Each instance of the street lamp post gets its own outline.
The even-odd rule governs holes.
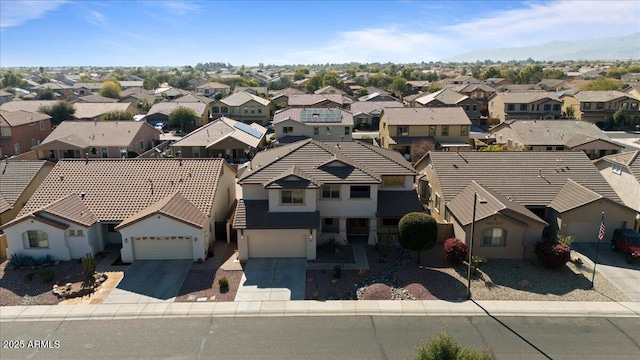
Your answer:
[[[470,288],[471,284],[471,268],[472,260],[473,244],[475,233],[476,210],[478,201],[478,196],[477,192],[474,192],[473,209],[471,227],[471,235],[469,243],[468,259],[467,288],[467,299],[471,299],[472,296]],[[487,202],[485,199],[481,198],[479,200],[482,205]]]

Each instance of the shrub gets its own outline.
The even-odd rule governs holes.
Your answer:
[[[418,265],[420,262],[420,252],[433,248],[437,241],[437,233],[438,229],[436,220],[431,216],[422,212],[414,212],[406,214],[402,217],[398,225],[399,235],[399,242],[402,247],[411,251],[416,251],[418,256],[417,261]]]
[[[391,252],[392,235],[381,235],[376,245],[378,251],[379,251],[382,258],[385,258],[389,256]]]
[[[338,250],[339,246],[338,242],[335,237],[331,237],[325,242],[319,246],[320,250],[327,253],[334,253],[337,248]]]
[[[35,273],[28,273],[26,276],[27,281],[32,281],[32,280],[35,275]]]
[[[419,360],[457,360],[461,359],[468,360],[490,360],[494,358],[490,350],[486,348],[480,351],[473,350],[458,344],[457,340],[445,331],[441,331],[427,342],[421,344],[416,347],[414,359]]]
[[[51,264],[55,261],[54,260],[53,256],[49,255],[45,255],[47,256],[40,257],[36,259],[35,260],[36,264],[39,265],[47,264]]]
[[[50,269],[46,269],[48,270],[41,271],[39,275],[43,283],[48,283],[53,281],[54,275],[54,271]]]
[[[545,267],[551,269],[558,269],[565,265],[570,259],[570,247],[556,240],[543,240],[537,242],[535,245],[535,254]]]
[[[445,257],[447,261],[455,265],[461,264],[464,261],[468,259],[469,246],[463,242],[459,239],[455,238],[449,238],[444,241],[444,247]]]
[[[569,246],[574,242],[574,238],[572,236],[568,236],[558,235],[557,237],[557,241],[568,246]]]
[[[229,282],[227,278],[226,277],[222,277],[218,279],[218,284],[221,290],[228,289],[229,287]]]
[[[342,270],[342,266],[340,265],[335,265],[333,268],[333,276],[332,274],[333,279],[339,279],[341,276]]]
[[[35,264],[35,259],[31,256],[19,253],[14,253],[16,254],[11,255],[9,262],[9,266],[16,267],[27,267],[34,266]]]
[[[97,263],[94,255],[92,254],[87,254],[86,256],[81,258],[81,262],[83,267],[83,272],[87,277],[92,276],[95,272]]]

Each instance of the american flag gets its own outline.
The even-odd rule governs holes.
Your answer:
[[[600,241],[604,239],[606,233],[605,229],[604,212],[602,214],[601,222],[598,235],[598,238]]]

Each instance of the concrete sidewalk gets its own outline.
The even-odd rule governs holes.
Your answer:
[[[437,300],[417,301],[387,301],[258,301],[253,302],[179,303],[121,304],[30,306],[10,306],[0,307],[0,322],[23,321],[54,321],[116,319],[189,317],[249,317],[282,316],[353,316],[366,315],[389,316],[533,316],[556,317],[635,317],[640,318],[640,302],[587,302],[525,301],[478,301],[450,302]]]

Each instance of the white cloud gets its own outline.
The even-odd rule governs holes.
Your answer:
[[[6,28],[18,26],[30,20],[41,18],[47,12],[55,10],[67,1],[60,0],[48,1],[4,1],[0,1],[0,28]]]
[[[96,11],[90,11],[86,21],[88,21],[93,24],[97,26],[104,26],[106,23],[106,16],[103,14]]]
[[[200,7],[194,3],[192,3],[185,1],[164,1],[160,3],[170,11],[178,15],[183,15],[194,12],[198,12],[200,9]]]
[[[369,62],[413,62],[437,60],[473,50],[493,48],[503,48],[538,45],[555,40],[581,41],[612,36],[626,35],[640,30],[638,23],[640,16],[640,2],[632,1],[559,1],[526,3],[523,8],[497,11],[489,15],[478,14],[477,20],[470,20],[454,25],[430,26],[434,29],[429,31],[409,30],[394,26],[340,32],[332,39],[317,48],[291,52],[283,58],[277,60],[278,63],[334,63],[354,61]]]

